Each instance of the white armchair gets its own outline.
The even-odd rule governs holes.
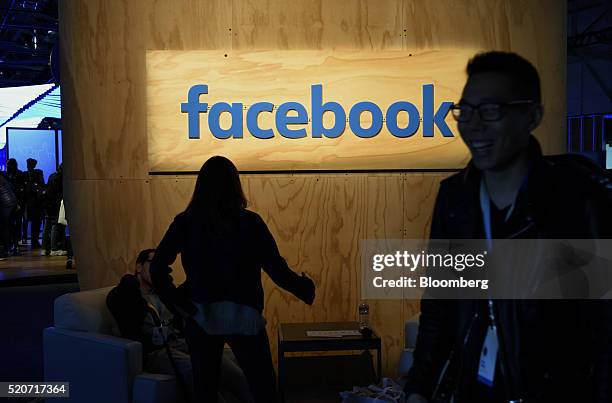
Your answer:
[[[56,400],[64,402],[103,403],[155,403],[178,402],[177,396],[181,396],[175,376],[145,373],[142,368],[142,343],[121,338],[114,320],[106,305],[106,297],[111,287],[99,289],[62,295],[55,300],[54,309],[54,326],[44,329],[44,365],[45,381],[66,381],[70,383],[70,398]]]

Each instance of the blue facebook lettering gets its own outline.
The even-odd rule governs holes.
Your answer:
[[[383,119],[383,112],[379,106],[369,101],[361,101],[352,106],[348,115],[348,125],[353,134],[361,138],[371,138],[377,136],[385,125],[392,135],[399,138],[408,138],[416,133],[421,123],[421,114],[415,105],[406,101],[399,101],[389,105]],[[243,118],[244,104],[220,102],[208,107],[207,103],[200,102],[200,96],[208,93],[208,85],[200,84],[191,87],[188,93],[187,102],[181,103],[181,112],[188,114],[188,131],[189,139],[200,139],[200,113],[208,113],[208,126],[213,136],[218,139],[243,138]],[[246,127],[251,136],[260,139],[268,139],[276,137],[273,128],[259,128],[258,117],[261,113],[273,113],[277,133],[287,139],[299,139],[307,136],[306,126],[309,122],[309,114],[305,106],[297,102],[288,102],[281,104],[274,112],[274,105],[269,102],[256,102],[246,110]],[[322,84],[311,85],[311,137],[316,138],[337,138],[345,132],[347,120],[346,112],[340,104],[333,101],[323,102]],[[442,102],[434,112],[434,85],[425,83],[422,87],[423,113],[422,111],[423,137],[434,137],[434,127],[438,128],[443,137],[455,137],[444,120],[453,104],[448,101]],[[222,113],[229,113],[231,117],[231,125],[227,128],[222,128],[219,119]],[[403,111],[408,114],[408,123],[406,127],[398,127],[398,114]],[[333,127],[324,127],[323,117],[326,112],[334,116]],[[361,116],[365,112],[371,116],[371,126],[362,127]]]

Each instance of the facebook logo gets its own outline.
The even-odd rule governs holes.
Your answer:
[[[414,104],[406,101],[399,101],[390,105],[384,114],[380,107],[371,101],[361,101],[352,106],[347,114],[342,105],[333,101],[323,102],[323,88],[321,84],[314,84],[310,90],[310,109],[298,102],[287,102],[279,105],[275,112],[272,102],[256,102],[246,110],[246,125],[249,135],[259,139],[268,139],[276,137],[273,128],[263,128],[259,126],[258,118],[261,113],[273,114],[276,131],[280,136],[291,139],[298,139],[306,137],[309,131],[312,138],[336,138],[344,134],[348,122],[349,129],[355,136],[366,139],[377,136],[385,125],[390,134],[399,138],[408,138],[416,133],[422,122],[423,137],[433,137],[436,126],[443,137],[455,137],[444,120],[453,104],[449,101],[442,102],[436,107],[434,103],[434,86],[430,84],[422,85],[422,114]],[[208,103],[202,101],[203,96],[208,95],[209,87],[203,83],[191,87],[188,92],[187,102],[181,103],[181,112],[187,114],[188,122],[188,135],[190,139],[200,139],[200,114],[207,114],[208,127],[212,135],[217,139],[244,138],[244,103],[235,103],[219,102],[209,107]],[[228,128],[221,128],[219,116],[223,113],[229,113],[232,122]],[[332,127],[324,127],[323,116],[326,112],[334,115],[334,123]],[[406,112],[408,116],[408,124],[402,128],[398,123],[399,112]],[[362,127],[361,116],[364,112],[371,115],[371,124],[367,127]],[[310,131],[306,129],[310,122]]]

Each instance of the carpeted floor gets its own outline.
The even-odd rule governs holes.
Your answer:
[[[65,283],[16,287],[0,287],[0,381],[43,381],[43,375],[42,332],[44,328],[53,325],[53,302],[56,297],[65,293],[78,291],[78,283]]]

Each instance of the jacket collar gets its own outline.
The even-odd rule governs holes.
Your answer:
[[[513,223],[513,233],[520,234],[530,227],[534,222],[535,210],[534,206],[538,204],[539,199],[546,193],[543,188],[547,186],[546,176],[549,168],[543,156],[539,143],[535,137],[531,136],[528,147],[528,158],[530,166],[525,183],[519,191],[509,223]],[[464,193],[457,206],[457,211],[464,212],[466,221],[464,224],[469,224],[468,232],[475,234],[481,233],[482,221],[479,196],[482,171],[475,167],[471,160],[462,173]]]

